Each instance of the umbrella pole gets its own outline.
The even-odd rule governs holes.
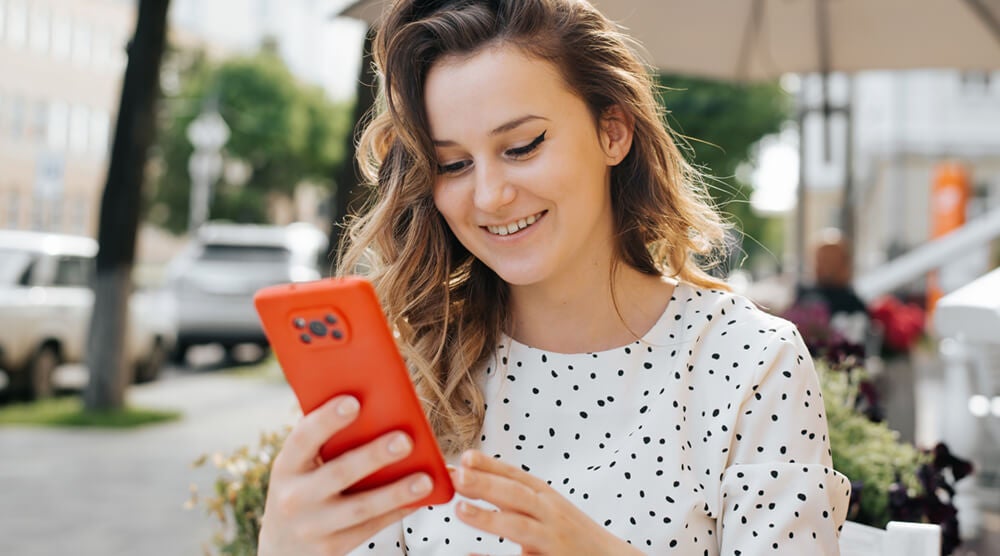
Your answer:
[[[795,284],[797,289],[804,285],[806,252],[806,243],[805,239],[806,225],[806,157],[805,120],[807,112],[804,82],[798,93],[798,105],[796,117],[798,129],[798,144],[799,158],[797,192],[796,197],[795,240]]]
[[[854,78],[848,75],[847,80],[848,97],[842,109],[845,119],[845,125],[844,183],[840,214],[840,226],[844,241],[853,257],[856,232],[854,166],[854,119],[853,115],[854,93]]]

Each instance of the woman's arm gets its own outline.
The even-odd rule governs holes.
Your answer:
[[[751,393],[742,404],[734,432],[728,463],[723,475],[720,493],[722,510],[718,519],[722,554],[756,554],[766,549],[783,554],[839,554],[838,537],[848,509],[850,483],[846,477],[833,470],[824,405],[814,365],[795,327],[788,325],[777,330],[765,349],[760,371],[751,386]]]

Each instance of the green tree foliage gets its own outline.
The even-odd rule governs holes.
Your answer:
[[[791,98],[775,83],[741,84],[667,74],[658,76],[661,101],[667,111],[667,122],[679,138],[688,160],[709,176],[710,191],[717,204],[743,235],[741,248],[751,257],[759,255],[770,256],[765,249],[780,250],[780,241],[774,242],[773,222],[754,214],[749,205],[751,186],[737,178],[737,167],[751,159],[753,146],[764,136],[778,131],[791,114]]]
[[[174,94],[166,93],[162,118],[164,131],[158,144],[159,168],[152,204],[151,221],[175,232],[181,232],[187,228],[190,193],[188,159],[193,149],[186,135],[188,126],[198,115],[206,103],[214,103],[232,133],[223,153],[227,160],[239,160],[249,166],[249,180],[243,185],[227,183],[224,175],[214,189],[210,218],[253,223],[265,222],[269,195],[291,195],[298,184],[305,180],[330,186],[329,178],[343,161],[343,138],[349,129],[350,106],[330,103],[321,89],[299,83],[271,48],[265,48],[254,55],[213,63],[200,53],[174,52],[170,66],[179,76],[180,86]]]

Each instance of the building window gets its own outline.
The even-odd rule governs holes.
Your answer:
[[[7,196],[8,200],[6,210],[6,226],[9,228],[18,229],[20,222],[20,212],[21,208],[20,203],[20,192],[15,189],[10,191]]]
[[[7,8],[5,0],[0,0],[0,44],[2,44],[6,37],[6,10]]]
[[[66,200],[68,204],[67,211],[69,215],[69,232],[76,234],[82,235],[86,234],[87,228],[87,218],[89,207],[87,196],[80,196],[79,198]]]
[[[27,12],[25,4],[20,1],[12,1],[7,4],[6,19],[6,40],[13,48],[20,48],[26,45],[27,39]]]
[[[10,137],[15,140],[20,140],[24,136],[26,124],[26,102],[24,98],[20,96],[15,96],[10,99],[9,114]]]
[[[81,66],[86,66],[90,63],[92,54],[92,34],[89,25],[83,22],[77,21],[73,27],[72,36],[72,54],[74,62]]]
[[[33,117],[30,134],[35,143],[41,145],[45,144],[47,140],[49,108],[48,103],[44,100],[40,100],[35,102]]]
[[[50,26],[51,20],[49,11],[43,7],[36,7],[32,10],[30,24],[30,43],[32,48],[37,51],[43,53],[47,53],[50,45]]]
[[[80,105],[74,105],[70,113],[69,136],[69,149],[75,152],[82,153],[87,152],[89,141],[89,112],[86,106]]]
[[[90,120],[90,147],[92,152],[99,157],[103,158],[109,155],[110,120],[108,113],[102,110],[92,110]]]
[[[47,135],[47,143],[48,147],[56,151],[61,152],[66,150],[67,144],[69,121],[69,111],[66,103],[57,101],[49,105],[50,112],[49,113]]]
[[[52,53],[55,58],[63,60],[69,59],[71,52],[71,26],[69,20],[63,16],[57,15],[53,15],[52,21],[51,42]]]

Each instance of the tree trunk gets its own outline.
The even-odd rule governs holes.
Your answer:
[[[352,132],[346,138],[345,158],[334,178],[336,189],[331,205],[333,209],[332,219],[333,223],[330,234],[329,243],[331,254],[327,261],[333,272],[338,264],[340,242],[347,218],[362,207],[368,196],[368,190],[359,185],[361,173],[356,158],[356,140],[360,133],[366,116],[372,109],[374,105],[378,86],[371,55],[373,32],[369,28],[365,38],[362,54],[362,60],[352,121]]]
[[[87,364],[91,377],[83,396],[86,410],[117,409],[124,405],[125,389],[131,378],[131,369],[126,369],[125,351],[127,331],[128,302],[132,287],[131,280],[147,152],[155,137],[155,105],[159,92],[159,76],[161,59],[164,50],[169,0],[141,0],[138,4],[138,13],[135,34],[128,47],[128,56],[106,184],[102,198],[98,238],[100,247],[96,261],[97,270],[94,303],[87,345]]]

